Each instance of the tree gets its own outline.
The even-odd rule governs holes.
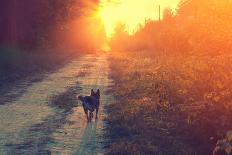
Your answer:
[[[126,25],[121,23],[118,23],[115,28],[113,36],[110,41],[110,45],[113,50],[120,50],[127,49],[129,46],[129,37],[130,39],[128,32],[126,30]]]

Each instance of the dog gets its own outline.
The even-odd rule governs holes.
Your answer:
[[[92,119],[93,117],[93,113],[95,109],[96,111],[95,119],[98,119],[98,114],[100,103],[100,91],[98,88],[97,92],[94,92],[93,88],[92,90],[91,88],[91,92],[90,96],[83,96],[81,95],[76,97],[82,102],[82,105],[87,118],[87,120],[89,123]]]

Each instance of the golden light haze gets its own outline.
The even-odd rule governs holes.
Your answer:
[[[177,6],[180,1],[181,0],[101,0],[100,3],[98,14],[102,20],[103,23],[105,27],[107,37],[111,37],[114,32],[114,29],[117,23],[121,23],[126,25],[127,31],[129,34],[133,34],[137,29],[139,25],[143,25],[145,22],[145,20],[157,20],[159,17],[159,4],[161,7],[161,16],[162,18],[162,13],[165,8],[170,8],[174,10]]]

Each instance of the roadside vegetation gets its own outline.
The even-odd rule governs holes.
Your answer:
[[[224,73],[223,68],[228,67],[232,67],[229,59],[216,58],[216,60],[212,59],[192,57],[187,58],[183,56],[168,57],[161,54],[152,54],[148,51],[141,51],[125,55],[119,54],[112,56],[111,75],[115,83],[111,90],[117,101],[109,106],[109,116],[107,120],[109,124],[109,135],[112,142],[109,148],[109,154],[174,154],[179,155],[200,154],[204,155],[212,153],[217,142],[217,140],[224,137],[228,130],[232,129],[232,124],[230,123],[232,119],[232,109],[229,102],[232,92],[229,84],[231,81],[230,76],[231,72]]]
[[[190,1],[186,0],[181,2],[175,14],[169,9],[165,9],[162,21],[148,21],[133,35],[128,35],[124,25],[119,25],[116,29],[115,34],[110,43],[114,53],[111,59],[111,75],[115,83],[111,90],[116,99],[116,103],[109,106],[109,116],[107,120],[109,123],[109,136],[112,143],[109,147],[109,154],[158,154],[183,155],[196,154],[202,155],[217,154],[231,154],[232,150],[231,140],[232,120],[232,106],[231,102],[232,90],[232,65],[231,40],[232,32],[230,28],[231,24],[231,13],[232,3],[227,0],[218,1],[212,0],[194,0]]]
[[[53,71],[58,68],[62,66],[72,59],[73,55],[77,55],[75,52],[71,51],[66,51],[65,53],[61,50],[47,50],[46,48],[46,52],[39,52],[31,53],[14,49],[14,48],[1,47],[0,49],[0,87],[2,86],[1,85],[8,84],[30,76],[33,75]]]

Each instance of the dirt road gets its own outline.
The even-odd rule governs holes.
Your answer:
[[[0,97],[5,98],[17,92],[23,92],[18,89],[24,89],[23,93],[15,99],[3,99],[8,103],[0,103],[0,154],[63,154],[67,155],[72,154],[82,155],[87,154],[104,154],[104,140],[103,133],[105,125],[104,120],[106,114],[104,110],[104,105],[108,104],[112,98],[106,92],[111,83],[108,74],[109,70],[107,53],[100,55],[87,55],[76,59],[57,71],[48,75],[40,81],[36,81],[25,87],[17,87],[7,94],[5,93]],[[82,108],[79,103],[78,106],[72,108],[71,113],[51,105],[53,95],[54,96],[58,96],[68,91],[71,87],[75,87],[75,92],[78,94],[89,94],[91,89],[101,89],[101,105],[99,113],[99,119],[91,123],[87,123]],[[25,81],[21,83],[23,84],[28,82]]]

